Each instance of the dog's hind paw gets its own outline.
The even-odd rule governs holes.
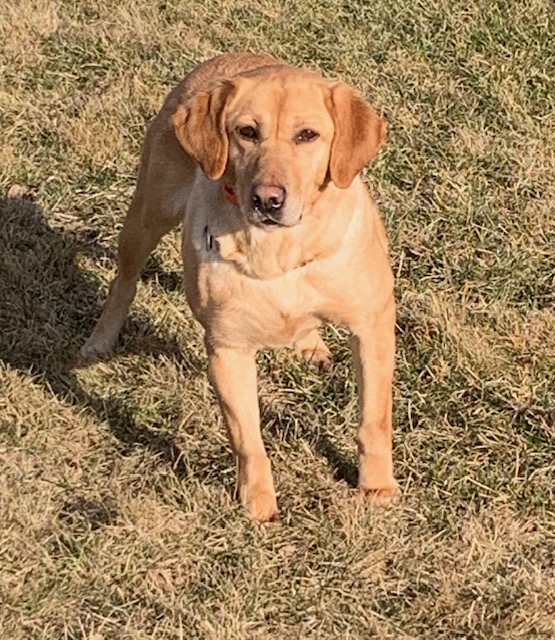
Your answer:
[[[79,350],[79,364],[91,364],[112,354],[116,342],[113,338],[99,339],[91,336]]]
[[[303,350],[301,353],[303,358],[310,364],[316,367],[320,372],[329,373],[332,369],[333,363],[333,359],[329,351],[319,350],[309,351],[311,350]]]
[[[297,350],[306,361],[317,368],[320,372],[330,372],[333,364],[333,358],[331,353],[316,329],[296,343]]]

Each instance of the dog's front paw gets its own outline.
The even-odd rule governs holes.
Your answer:
[[[252,519],[262,523],[267,522],[276,522],[279,518],[279,512],[275,495],[267,492],[261,492],[256,495],[252,495],[244,505],[248,516]]]
[[[397,482],[395,481],[378,488],[369,488],[362,486],[359,487],[361,493],[366,501],[372,506],[377,506],[377,507],[400,504],[401,496]]]

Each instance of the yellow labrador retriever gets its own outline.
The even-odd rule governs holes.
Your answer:
[[[385,124],[354,90],[342,82],[324,79],[311,71],[293,68],[267,55],[236,53],[221,55],[198,66],[169,95],[146,135],[137,186],[119,241],[119,266],[99,322],[81,352],[88,360],[112,350],[136,291],[137,280],[149,255],[164,234],[181,222],[186,295],[191,309],[204,328],[210,373],[238,464],[240,498],[250,516],[262,522],[276,518],[278,511],[271,468],[260,433],[255,352],[264,347],[295,346],[305,358],[327,369],[331,355],[317,329],[326,320],[347,326],[352,332],[352,346],[360,398],[360,422],[358,438],[360,490],[375,504],[390,502],[398,490],[392,467],[392,389],[395,307],[385,231],[376,208],[358,174],[377,152],[385,135]]]

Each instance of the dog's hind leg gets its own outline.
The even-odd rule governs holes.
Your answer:
[[[92,334],[80,350],[80,354],[83,359],[90,361],[107,354],[114,348],[121,328],[127,316],[129,307],[136,294],[137,282],[150,254],[158,244],[161,238],[180,222],[180,216],[164,216],[158,212],[149,212],[136,197],[131,205],[119,238],[118,247],[118,267],[117,274],[110,286],[109,293],[101,315]]]

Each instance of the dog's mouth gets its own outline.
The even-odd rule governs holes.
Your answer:
[[[258,227],[265,229],[277,228],[285,226],[280,222],[268,217],[264,218],[259,218],[255,223]]]
[[[251,224],[263,230],[271,232],[271,231],[279,229],[285,229],[293,227],[300,223],[302,216],[299,216],[293,220],[291,220],[286,217],[278,220],[261,212],[255,210],[250,212],[248,217]]]

